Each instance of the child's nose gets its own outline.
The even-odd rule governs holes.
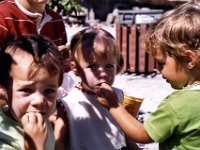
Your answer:
[[[31,101],[32,105],[36,105],[40,106],[45,105],[46,102],[45,97],[42,93],[38,92],[35,94],[34,95]]]
[[[98,68],[100,77],[106,77],[107,75],[106,71],[105,71],[104,67],[100,67]]]

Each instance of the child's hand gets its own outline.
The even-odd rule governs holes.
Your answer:
[[[105,107],[109,109],[112,107],[117,107],[118,105],[118,98],[114,91],[113,90],[111,86],[105,83],[102,83],[100,88],[98,92],[97,93],[97,100]]]
[[[46,143],[48,134],[48,130],[47,129],[46,124],[41,114],[40,113],[32,112],[28,112],[30,113],[26,113],[22,118],[22,123],[24,131],[24,150],[29,150],[27,149],[36,150],[44,150],[45,148]]]

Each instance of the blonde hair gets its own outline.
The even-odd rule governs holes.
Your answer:
[[[191,3],[186,3],[178,7],[177,8],[167,12],[154,24],[152,26],[147,34],[146,45],[149,51],[155,55],[157,50],[159,50],[163,52],[163,54],[167,53],[172,56],[173,56],[180,62],[184,62],[185,60],[185,50],[191,50],[196,51],[198,54],[200,50],[200,3],[196,2],[189,2]]]
[[[88,28],[83,30],[74,35],[71,41],[70,46],[72,57],[72,61],[73,59],[76,63],[80,63],[80,61],[85,60],[89,62],[93,62],[95,61],[108,59],[111,57],[112,57],[116,58],[117,66],[117,73],[118,73],[122,70],[123,66],[123,59],[118,48],[115,40],[113,36],[108,32],[100,28],[94,27],[90,27]]]

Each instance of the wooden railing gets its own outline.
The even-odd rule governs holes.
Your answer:
[[[139,74],[150,75],[148,74],[156,75],[156,64],[153,57],[146,51],[145,44],[145,34],[147,30],[148,26],[147,24],[141,24],[139,25],[133,24],[130,26],[123,24],[116,24],[116,38],[118,46],[120,49],[124,59],[124,68],[123,72],[125,72]]]

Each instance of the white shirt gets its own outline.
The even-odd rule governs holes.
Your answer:
[[[64,103],[67,111],[69,124],[70,138],[70,149],[75,150],[84,150],[82,149],[91,150],[115,150],[126,146],[125,141],[124,133],[115,121],[107,109],[106,109],[98,102],[94,98],[93,100],[90,94],[84,93],[78,89],[74,88],[69,92],[67,96],[63,98]],[[123,94],[121,90],[114,88],[114,89],[121,101],[123,98]]]

